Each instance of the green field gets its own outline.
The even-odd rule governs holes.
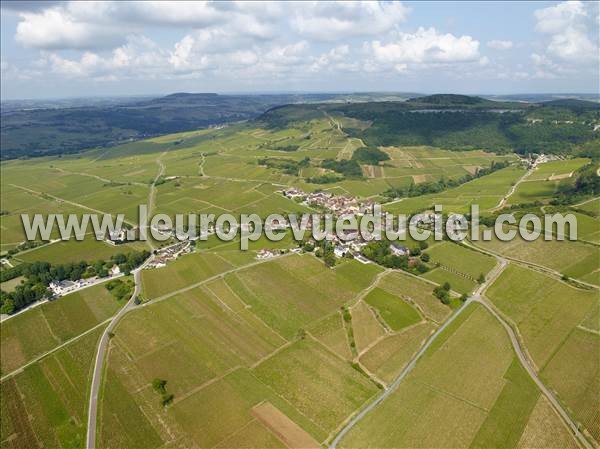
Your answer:
[[[533,173],[527,178],[530,180],[546,180],[553,177],[558,177],[570,174],[590,162],[590,160],[586,158],[573,158],[575,159],[550,161],[539,165]]]
[[[564,283],[527,269],[511,265],[502,274],[487,292],[494,304],[516,324],[524,340],[526,348],[549,385],[558,392],[560,398],[598,441],[600,436],[597,415],[597,408],[592,403],[598,394],[599,339],[597,335],[577,328],[598,308],[599,301],[597,292],[577,289]]]
[[[350,360],[352,355],[347,335],[347,331],[343,321],[342,313],[336,311],[335,313],[321,320],[309,328],[308,331],[317,339],[335,353],[344,358]]]
[[[439,264],[458,275],[462,275],[473,281],[477,280],[481,274],[485,275],[497,264],[493,257],[488,256],[451,242],[441,242],[426,250],[426,253],[430,255],[431,261],[435,264]]]
[[[379,288],[374,288],[363,300],[377,310],[379,315],[391,330],[398,331],[421,321],[421,316],[412,306],[400,298],[393,295]]]
[[[303,327],[329,314],[351,299],[361,290],[367,287],[375,273],[371,270],[368,276],[357,277],[353,276],[355,269],[342,271],[326,269],[323,263],[310,255],[299,256],[291,255],[230,274],[225,277],[226,282],[239,297],[252,308],[253,313],[286,338],[291,338]]]
[[[447,282],[451,285],[452,290],[461,294],[465,293],[470,295],[478,284],[471,278],[467,277],[463,274],[459,274],[440,267],[439,268],[435,268],[424,274],[423,277],[438,284],[442,285]]]
[[[575,207],[584,211],[589,212],[596,216],[600,216],[600,198],[596,198],[589,201],[587,201],[580,205]]]
[[[457,187],[438,193],[403,199],[383,206],[385,210],[395,214],[410,214],[429,209],[433,209],[433,205],[442,205],[444,212],[466,213],[470,212],[470,204],[479,204],[479,210],[482,211],[494,208],[509,190],[512,184],[524,174],[522,169],[515,167],[509,167],[486,176],[474,180]]]
[[[381,288],[392,294],[414,303],[425,316],[438,323],[443,322],[450,312],[450,308],[441,303],[433,294],[434,285],[415,277],[404,274],[400,272],[395,272],[384,277],[378,285]]]
[[[203,252],[201,253],[193,253],[183,256],[161,268],[149,270],[142,270],[141,275],[142,284],[144,295],[149,299],[161,296],[202,281],[210,277],[228,270],[235,267],[217,254]]]
[[[370,447],[501,447],[508,448],[517,446],[539,397],[539,392],[513,354],[508,338],[501,326],[488,312],[478,306],[473,305],[463,313],[464,317],[448,328],[417,364],[415,368],[392,394],[348,433],[341,443],[341,447],[349,448]]]
[[[274,441],[268,430],[253,417],[249,410],[262,401],[269,401],[318,441],[322,441],[350,414],[377,391],[376,385],[340,358],[349,356],[349,346],[339,308],[371,283],[380,269],[350,261],[331,270],[311,255],[291,255],[245,268],[213,280],[205,280],[203,284],[158,302],[151,302],[126,316],[114,331],[102,395],[100,447],[128,446],[158,447],[170,441],[194,441],[198,444],[226,446],[247,432],[250,441]],[[167,380],[167,390],[174,395],[174,403],[163,411],[150,384],[156,378]],[[140,422],[134,432],[112,429],[126,429],[131,422]],[[201,257],[200,253],[184,257],[173,264],[185,261],[186,257]],[[208,415],[221,416],[219,420],[208,419]],[[203,277],[197,275],[194,282],[201,282]]]
[[[35,307],[31,310],[15,316],[0,324],[1,334],[1,358],[2,376],[7,374],[46,352],[92,328],[115,314],[125,304],[117,302],[104,285],[90,287]]]
[[[600,431],[599,412],[596,399],[600,396],[600,335],[575,328],[544,367],[541,373],[542,379],[555,389],[562,400],[593,437],[596,441],[600,441]]]
[[[501,275],[487,291],[487,295],[498,308],[516,323],[522,334],[529,352],[538,366],[542,367],[575,327],[583,320],[598,300],[596,292],[578,289],[534,271],[511,264],[505,269]]]
[[[353,336],[356,346],[356,350],[360,354],[378,341],[386,336],[386,330],[382,322],[380,322],[374,310],[362,301],[358,301],[350,310],[352,318],[352,324]]]
[[[15,448],[59,447],[66,448],[84,447],[85,442],[88,400],[87,394],[91,380],[93,362],[98,341],[104,328],[99,328],[31,365],[16,375],[3,381],[0,385],[1,404],[0,413],[0,439],[2,447]]]
[[[112,245],[102,241],[97,241],[92,235],[81,241],[70,240],[68,241],[61,241],[40,247],[18,255],[17,258],[24,262],[29,262],[44,261],[53,264],[62,264],[70,262],[76,262],[85,261],[89,263],[99,260],[108,260],[110,257],[120,253],[125,254],[136,251],[141,251],[148,248],[145,242],[136,242],[119,245]]]
[[[384,381],[389,383],[399,374],[402,369],[436,327],[429,323],[422,323],[395,334],[386,337],[366,352],[361,355],[360,362],[371,372]]]
[[[345,363],[330,354],[316,343],[306,340],[295,343],[258,365],[254,371],[258,378],[300,411],[304,415],[319,425],[327,435],[378,391],[377,387],[368,379]]]
[[[600,284],[597,271],[600,267],[600,250],[595,246],[576,241],[558,241],[554,239],[547,241],[542,237],[530,242],[524,240],[517,236],[514,240],[505,242],[493,237],[491,241],[477,240],[476,245],[503,255],[546,267],[567,275],[596,285]]]

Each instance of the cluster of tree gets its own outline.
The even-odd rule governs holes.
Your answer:
[[[360,166],[357,160],[353,159],[347,160],[342,160],[326,159],[321,162],[321,167],[327,169],[332,170],[343,175],[344,177],[351,178],[358,178],[362,177],[362,171]]]
[[[172,402],[174,398],[174,394],[168,393],[166,387],[167,381],[159,378],[155,378],[152,382],[152,387],[161,397],[161,405],[164,407],[168,405]]]
[[[434,288],[433,294],[444,304],[448,305],[450,302],[450,293],[451,287],[450,283],[446,282],[441,286],[438,286]]]
[[[258,164],[264,166],[268,168],[280,170],[284,173],[290,175],[297,176],[299,173],[301,168],[308,167],[310,164],[310,159],[306,157],[299,161],[291,159],[281,158],[262,158],[258,160]]]
[[[123,280],[121,279],[113,279],[105,284],[105,288],[109,291],[116,300],[119,301],[130,298],[134,288],[134,282],[130,279]]]
[[[362,147],[355,150],[351,158],[361,163],[372,165],[376,165],[381,162],[391,159],[388,154],[380,150],[376,147]]]
[[[388,268],[400,269],[417,274],[421,274],[429,271],[428,267],[419,260],[414,258],[412,259],[408,256],[400,256],[393,254],[390,248],[390,242],[384,239],[377,241],[372,241],[362,249],[362,255],[378,264]]]
[[[150,254],[147,250],[125,254],[120,253],[113,256],[107,261],[100,260],[90,264],[84,261],[64,264],[52,264],[42,261],[30,263],[26,263],[2,272],[2,279],[7,280],[20,276],[24,276],[24,281],[11,292],[0,291],[0,313],[11,314],[34,302],[51,296],[48,286],[53,281],[69,280],[74,281],[94,276],[105,277],[109,274],[108,270],[114,265],[118,265],[121,271],[127,274],[142,263]]]
[[[325,265],[329,267],[333,267],[336,263],[336,258],[334,252],[334,245],[330,242],[326,240],[322,240],[315,243],[316,247],[315,255],[320,258],[322,258]]]
[[[573,184],[563,185],[559,185],[556,196],[550,203],[553,205],[557,205],[572,204],[579,201],[585,197],[597,195],[600,190],[600,178],[597,173],[600,168],[600,164],[596,163],[592,163],[584,166],[577,170],[575,174],[576,178]]]
[[[445,95],[418,98],[402,103],[374,103],[351,104],[330,107],[336,112],[364,121],[369,121],[373,124],[366,129],[344,128],[348,134],[361,139],[371,146],[404,145],[428,145],[454,150],[465,150],[483,148],[494,152],[516,151],[522,154],[535,153],[556,153],[575,152],[589,142],[598,140],[593,130],[593,124],[597,118],[600,107],[597,103],[577,100],[555,101],[532,105],[521,103],[500,103],[473,97]]]
[[[27,281],[15,287],[14,291],[8,293],[0,290],[0,314],[12,314],[18,310],[34,302],[50,296],[50,294],[46,286],[41,283],[33,283]]]
[[[344,178],[339,176],[328,174],[327,174],[315,177],[310,177],[306,178],[306,182],[316,184],[328,184],[338,182],[343,180]]]
[[[277,151],[288,152],[294,152],[298,150],[299,149],[299,145],[289,144],[288,145],[284,145],[278,146],[269,147],[269,149]]]
[[[465,183],[490,174],[501,169],[508,167],[509,161],[504,161],[500,162],[492,161],[489,167],[479,169],[473,174],[468,173],[460,178],[447,180],[443,176],[439,181],[416,184],[413,182],[406,188],[396,188],[392,187],[382,193],[384,196],[391,199],[405,197],[414,197],[433,193],[437,193],[447,189],[457,187]]]
[[[46,241],[25,241],[20,244],[14,248],[8,250],[7,255],[9,258],[16,254],[20,252],[40,246],[49,243]]]

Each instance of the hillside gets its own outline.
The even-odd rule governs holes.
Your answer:
[[[425,145],[454,150],[482,149],[495,152],[542,153],[575,153],[590,156],[597,152],[598,131],[593,130],[599,122],[600,104],[579,100],[559,100],[535,104],[512,102],[498,102],[481,98],[458,95],[433,95],[410,99],[404,102],[374,102],[358,104],[330,105],[291,105],[270,110],[257,119],[268,127],[282,128],[297,120],[308,120],[322,114],[337,115],[359,120],[370,125],[358,127],[345,126],[344,130],[348,135],[361,139],[369,146],[407,146]]]

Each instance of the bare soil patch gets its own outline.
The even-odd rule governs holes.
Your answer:
[[[264,425],[270,430],[290,449],[317,449],[321,447],[319,443],[310,435],[278,409],[269,402],[264,402],[252,408],[252,414]]]

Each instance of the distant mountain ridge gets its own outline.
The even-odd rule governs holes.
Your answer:
[[[40,109],[19,109],[14,107],[3,109],[0,131],[1,159],[64,154],[165,134],[254,119],[269,126],[285,126],[289,121],[322,117],[324,110],[372,122],[373,126],[360,132],[366,140],[375,145],[385,144],[446,145],[450,148],[482,147],[492,150],[508,151],[518,139],[515,134],[532,131],[514,126],[527,115],[537,119],[573,121],[573,117],[586,115],[586,120],[596,120],[600,104],[576,99],[558,99],[545,103],[534,104],[515,101],[498,101],[476,96],[449,94],[438,94],[422,96],[395,93],[295,94],[224,95],[213,93],[193,93],[180,92],[156,98],[123,99],[121,103],[116,99],[106,102],[94,102],[88,107],[81,101],[74,101],[75,107],[55,107]],[[588,129],[584,127],[570,135],[554,139],[560,145],[563,137],[568,145],[589,140]],[[539,142],[553,146],[552,131]],[[405,114],[420,111],[430,113],[421,117]],[[468,111],[471,117],[466,118],[460,113]],[[494,136],[491,142],[482,135]],[[438,110],[443,110],[445,115],[434,114]],[[516,145],[517,151],[528,151]],[[539,152],[541,143],[535,146]]]

